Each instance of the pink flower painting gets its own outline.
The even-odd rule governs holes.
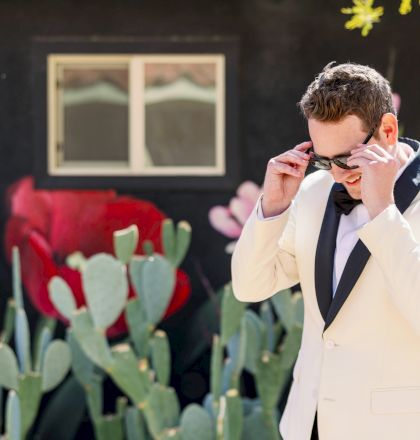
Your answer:
[[[230,200],[229,206],[225,206],[217,205],[210,209],[209,214],[209,220],[212,227],[227,237],[236,239],[240,236],[243,226],[254,208],[258,198],[262,192],[262,189],[252,181],[245,181],[237,188],[237,195]],[[237,240],[231,242],[226,246],[225,251],[228,253],[232,253]]]

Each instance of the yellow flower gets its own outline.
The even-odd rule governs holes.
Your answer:
[[[412,0],[402,0],[399,8],[399,12],[401,15],[405,15],[412,11]]]
[[[348,8],[342,8],[341,11],[344,14],[353,14],[353,17],[345,23],[345,28],[351,30],[358,28],[362,29],[361,30],[361,34],[363,37],[367,36],[369,32],[372,28],[374,23],[380,22],[380,17],[383,15],[384,9],[383,7],[373,7],[374,0],[353,0],[354,7]]]

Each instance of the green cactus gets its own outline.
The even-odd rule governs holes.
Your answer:
[[[172,221],[166,220],[162,227],[165,257],[154,253],[152,244],[142,243],[147,255],[142,257],[133,255],[138,243],[138,229],[134,227],[114,233],[115,253],[118,259],[106,254],[99,254],[78,263],[87,300],[87,306],[77,310],[70,287],[61,279],[55,276],[49,284],[50,296],[56,308],[72,323],[67,333],[67,342],[52,340],[53,330],[42,322],[37,331],[36,343],[31,357],[29,330],[20,289],[20,274],[14,269],[15,284],[14,301],[9,307],[9,315],[15,318],[15,339],[19,362],[13,352],[5,343],[13,332],[13,322],[1,336],[0,351],[0,386],[15,390],[22,403],[21,416],[22,436],[26,435],[36,415],[42,393],[51,389],[64,378],[71,360],[73,373],[84,387],[90,415],[95,429],[95,438],[102,440],[126,438],[130,440],[196,440],[249,440],[258,436],[259,440],[279,440],[277,403],[291,371],[299,349],[303,318],[303,304],[301,295],[282,292],[262,304],[258,315],[234,297],[230,283],[224,287],[219,334],[214,336],[212,349],[210,393],[206,397],[203,407],[195,404],[187,406],[181,416],[179,402],[174,390],[168,387],[171,369],[171,353],[166,333],[155,329],[167,309],[175,284],[176,269],[185,256],[190,240],[190,228],[187,223],[179,222],[176,231]],[[116,414],[103,415],[103,382],[105,372],[133,403],[129,408],[127,398],[118,398]],[[130,340],[111,346],[105,335],[108,327],[113,324],[121,312],[125,312]],[[239,391],[243,368],[254,375],[259,398],[253,399],[241,398]],[[128,301],[128,283],[125,263],[137,295]],[[18,252],[13,255],[18,265]],[[279,320],[275,321],[272,306]],[[228,357],[224,363],[224,349]]]
[[[164,253],[165,257],[174,265],[176,249],[176,237],[174,224],[172,219],[166,218],[162,223],[162,241]]]
[[[257,363],[256,375],[255,375],[258,394],[261,400],[262,407],[266,410],[271,411],[276,405],[278,401],[281,388],[284,382],[284,375],[281,366],[281,356],[265,350]]]
[[[228,342],[228,353],[231,360],[231,376],[229,382],[229,388],[239,389],[239,380],[243,369],[245,364],[247,343],[246,334],[246,320],[243,315],[240,325],[240,329],[233,335],[231,337]]]
[[[162,239],[165,257],[170,261],[174,268],[179,267],[185,257],[187,251],[191,241],[191,227],[189,223],[185,221],[181,221],[177,224],[176,231],[172,219],[165,219],[162,225]]]
[[[276,342],[275,338],[274,323],[274,317],[272,311],[271,306],[269,301],[264,301],[260,308],[260,316],[265,325],[264,328],[264,336],[263,340],[262,349],[265,350],[274,351]]]
[[[215,419],[217,415],[219,410],[219,403],[221,394],[222,380],[222,371],[223,353],[223,349],[219,335],[214,335],[213,340],[212,352],[211,361],[211,370],[210,383],[212,399],[211,413]]]
[[[147,362],[140,363],[140,367],[132,349],[128,344],[121,344],[114,346],[111,350],[105,337],[101,331],[94,328],[91,316],[86,308],[81,308],[73,315],[72,324],[72,330],[77,341],[80,346],[89,358],[98,366],[105,370],[111,377],[116,384],[132,399],[133,403],[138,404],[144,401],[150,386],[150,373],[147,366]]]
[[[251,415],[255,408],[260,406],[260,401],[257,397],[252,399],[247,397],[243,397],[242,400],[243,409],[243,413],[244,417]]]
[[[15,245],[12,249],[12,268],[13,290],[13,295],[15,303],[16,309],[23,308],[23,299],[21,279],[21,274],[20,259],[19,250]]]
[[[72,372],[79,382],[84,388],[86,390],[90,389],[96,375],[95,366],[94,364],[81,348],[74,335],[74,331],[70,328],[67,328],[66,337],[68,343],[71,351],[72,365]],[[99,406],[102,408],[102,405]]]
[[[226,391],[234,386],[233,381],[234,369],[234,365],[231,358],[225,358],[224,363],[222,371],[222,393],[223,395]]]
[[[302,329],[300,325],[293,325],[287,334],[281,347],[280,346],[281,362],[282,369],[287,370],[291,370],[296,360],[300,346],[301,342],[302,333]]]
[[[184,440],[184,437],[182,436],[180,428],[170,428],[164,430],[161,435],[160,440]]]
[[[189,223],[185,221],[181,221],[177,223],[176,240],[176,249],[174,263],[175,268],[179,266],[185,257],[187,251],[189,247],[191,240],[191,227]]]
[[[249,440],[257,437],[261,440],[280,440],[278,428],[279,417],[277,404],[290,373],[298,352],[302,330],[303,314],[303,305],[301,295],[284,292],[270,302],[266,301],[260,306],[260,316],[250,309],[245,310],[233,296],[230,285],[226,285],[223,298],[221,316],[222,341],[227,345],[228,357],[225,362],[222,374],[222,392],[227,393],[220,397],[217,420],[217,440],[230,440],[234,439]],[[242,399],[239,395],[239,379],[243,367],[254,375],[259,399],[251,400]],[[274,321],[271,305],[272,303],[278,316],[284,317],[284,326],[288,330],[278,351],[274,352],[283,332],[282,320]],[[204,404],[209,414],[213,414],[215,401],[213,393],[218,392],[215,386],[211,394],[207,395]],[[218,364],[221,353],[217,337],[213,341],[212,363]],[[229,425],[229,414],[236,421]]]
[[[147,432],[145,422],[143,417],[139,409],[135,407],[127,407],[125,414],[125,429],[127,436],[127,440],[146,440],[147,436]]]
[[[225,402],[225,414],[223,420],[223,436],[224,440],[241,440],[241,438],[243,427],[243,406],[237,389],[232,389],[227,391],[226,395],[224,396]]]
[[[155,326],[163,316],[172,295],[175,284],[175,269],[165,257],[155,254],[144,257],[132,256],[133,243],[129,244],[129,233],[120,233],[115,236],[116,253],[124,263],[129,262],[129,274],[138,297],[127,301],[125,294],[122,308],[119,304],[123,295],[117,294],[118,305],[112,309],[118,309],[118,315],[124,307],[131,338],[136,349],[136,354],[128,343],[118,344],[111,348],[105,336],[105,329],[114,321],[109,316],[110,301],[106,305],[103,296],[106,289],[105,283],[117,290],[121,287],[121,272],[125,276],[122,264],[111,257],[103,254],[91,257],[85,264],[82,273],[83,286],[87,297],[87,306],[77,310],[64,298],[72,297],[71,291],[60,282],[50,285],[50,295],[57,308],[64,311],[71,322],[71,329],[68,333],[68,340],[73,356],[73,372],[81,383],[92,391],[86,395],[91,415],[94,420],[96,433],[99,438],[104,438],[100,427],[107,423],[101,415],[102,400],[101,387],[101,378],[96,376],[93,370],[93,364],[104,370],[135,405],[134,409],[124,415],[125,426],[134,432],[138,431],[139,424],[133,411],[140,409],[140,420],[147,420],[146,432],[170,438],[178,436],[179,403],[173,389],[165,387],[169,383],[170,371],[170,349],[166,334],[159,330],[152,335]],[[107,424],[113,425],[116,419],[112,415]],[[149,369],[149,357],[156,372]],[[97,280],[106,273],[105,281]],[[160,383],[153,383],[154,375]],[[58,293],[53,294],[54,288]]]
[[[38,330],[35,345],[36,349],[33,363],[31,353],[31,344],[29,326],[26,314],[23,308],[23,300],[21,286],[20,261],[18,248],[13,247],[13,294],[14,298],[6,323],[6,336],[3,341],[9,339],[13,326],[10,319],[14,314],[14,331],[17,360],[15,354],[7,344],[0,342],[0,385],[16,392],[19,399],[20,421],[20,435],[21,439],[25,438],[36,417],[43,391],[48,391],[57,385],[68,372],[70,364],[67,345],[62,341],[51,341],[51,327],[46,326],[43,331]],[[55,356],[59,345],[59,356]],[[15,313],[11,310],[16,306]]]
[[[155,382],[152,386],[145,402],[144,402],[139,405],[145,416],[148,426],[148,428],[154,438],[159,439],[165,429],[174,428],[179,425],[180,408],[177,396],[173,389],[165,387]]]
[[[99,440],[123,439],[124,424],[127,402],[126,398],[117,400],[118,412],[114,415],[103,415],[103,383],[104,375],[93,363],[81,348],[74,335],[73,330],[69,328],[67,331],[67,340],[71,349],[72,359],[72,370],[75,376],[84,389],[89,412],[95,431],[95,438]]]
[[[100,439],[101,435],[100,421],[103,416],[103,384],[104,376],[97,374],[93,374],[88,383],[84,386],[88,409],[91,419],[93,422],[97,438]]]
[[[161,330],[157,330],[151,340],[151,351],[152,365],[156,373],[158,382],[165,386],[168,386],[170,377],[171,365],[171,357],[169,343],[167,336],[165,332]]]
[[[287,298],[285,303],[291,317],[285,324],[288,331],[277,354],[273,352],[283,328],[281,324],[275,323],[269,302],[264,303],[260,311],[260,316],[237,301],[233,296],[231,285],[226,285],[222,303],[221,336],[215,336],[212,352],[211,393],[207,396],[205,404],[207,410],[200,407],[201,414],[205,414],[205,422],[194,423],[200,431],[200,438],[209,433],[209,439],[228,440],[242,440],[250,438],[247,429],[250,420],[255,420],[264,432],[262,439],[275,440],[279,438],[277,404],[283,388],[295,360],[300,342],[301,326],[299,319],[299,296]],[[195,428],[187,427],[189,418],[183,415],[179,418],[179,403],[173,390],[167,387],[170,371],[170,351],[166,334],[159,330],[151,334],[158,319],[147,306],[147,289],[144,275],[146,266],[153,263],[147,257],[135,257],[130,261],[130,273],[139,297],[131,300],[126,304],[126,315],[132,339],[138,356],[141,352],[146,356],[138,358],[129,344],[119,344],[110,349],[103,330],[95,327],[89,312],[83,308],[72,314],[72,332],[86,355],[98,366],[104,369],[135,405],[124,417],[125,427],[132,437],[139,431],[141,438],[166,439],[171,438],[187,440],[190,431],[194,433]],[[255,374],[256,383],[259,399],[254,401],[242,400],[239,394],[239,384],[243,367]],[[224,345],[229,356],[222,369]],[[153,372],[147,364],[150,357],[157,381],[153,382]],[[96,419],[100,410],[96,404]],[[91,374],[91,369],[85,371],[84,375]],[[150,322],[150,316],[156,317]]]
[[[224,289],[223,300],[222,298],[221,335],[221,341],[223,346],[225,346],[231,337],[236,333],[240,326],[241,320],[245,310],[246,304],[237,300],[234,296],[231,284],[227,284]]]
[[[154,252],[154,245],[152,241],[150,240],[145,240],[142,245],[142,248],[145,255],[150,257],[153,256]]]
[[[86,298],[87,304],[92,315],[95,327],[105,329],[114,323],[124,309],[127,300],[128,292],[128,284],[125,265],[108,254],[102,253],[95,255],[88,260],[82,274],[82,283]]]
[[[197,404],[189,404],[184,410],[181,416],[180,424],[181,430],[182,440],[215,440],[215,431],[213,422],[207,411]]]
[[[109,414],[102,416],[97,417],[94,421],[96,438],[102,440],[122,440],[125,438],[124,431],[124,423],[125,413],[127,406],[127,399],[124,397],[119,397],[117,400],[117,410],[116,414]]]
[[[16,391],[10,390],[7,397],[6,406],[6,434],[7,440],[21,440],[21,418],[20,401]]]
[[[133,224],[127,228],[113,232],[114,246],[114,250],[115,254],[120,261],[125,264],[129,263],[137,247],[139,239],[139,231],[137,225]]]
[[[131,298],[128,302],[126,306],[125,314],[131,338],[134,344],[137,355],[141,358],[148,358],[150,351],[150,339],[154,326],[147,321],[147,316],[144,303],[137,298]]]
[[[46,348],[45,353],[41,362],[42,380],[42,391],[47,392],[56,387],[64,379],[70,368],[71,362],[71,352],[68,344],[60,340],[55,340],[48,344]]]
[[[22,432],[27,433],[38,408],[40,396],[61,381],[67,369],[62,366],[72,362],[72,371],[84,388],[97,440],[122,439],[126,435],[129,440],[193,440],[251,440],[253,432],[261,440],[279,440],[277,403],[295,361],[300,343],[303,317],[303,304],[301,295],[282,292],[261,305],[259,315],[234,298],[230,282],[224,288],[220,325],[220,336],[215,334],[212,350],[210,394],[205,397],[204,408],[190,404],[181,415],[179,401],[173,389],[168,387],[171,369],[171,353],[166,333],[155,329],[166,310],[175,286],[175,270],[183,259],[190,241],[190,226],[180,221],[175,232],[173,222],[167,219],[162,226],[165,257],[153,252],[153,247],[146,242],[142,245],[148,255],[141,257],[133,255],[138,243],[138,229],[133,227],[114,233],[115,253],[119,260],[107,254],[98,254],[79,264],[88,306],[77,310],[70,288],[59,278],[54,278],[49,285],[51,299],[57,308],[72,323],[67,335],[67,342],[51,341],[53,332],[46,326],[40,327],[32,361],[30,353],[29,327],[22,307],[16,306],[16,325],[15,336],[19,362],[7,344],[0,344],[0,385],[15,390],[22,401]],[[116,414],[103,415],[103,381],[105,372],[131,401],[133,406],[128,407],[126,398],[118,398]],[[105,335],[107,329],[124,310],[131,340],[111,346]],[[258,399],[241,398],[239,391],[243,368],[255,376]],[[125,264],[128,264],[129,275],[136,292],[136,298],[128,299],[128,284]],[[24,304],[18,290],[15,294],[15,304]],[[280,319],[275,322],[272,306]],[[228,358],[223,362],[225,347]],[[253,423],[260,428],[253,431]],[[2,334],[11,335],[10,330]]]
[[[47,336],[53,337],[56,329],[57,323],[56,319],[46,316],[41,315],[38,319],[37,322],[34,335],[32,339],[34,342],[32,345],[32,357],[34,360],[34,365],[38,365],[37,364],[39,357],[43,352],[41,345],[45,344]]]
[[[22,431],[22,438],[25,438],[27,433],[32,425],[38,412],[40,402],[42,395],[42,379],[39,373],[30,372],[29,374],[19,376],[18,381],[18,394],[20,399],[21,407]]]
[[[76,309],[76,305],[73,294],[71,289],[65,281],[65,280],[58,276],[53,276],[49,282],[48,285],[49,294],[51,301],[59,312],[65,317],[70,320],[73,313]]]
[[[143,248],[148,256],[140,258],[133,255],[138,243],[138,229],[134,226],[114,233],[115,253],[119,260],[108,254],[98,254],[86,259],[80,252],[68,257],[68,264],[81,272],[82,284],[88,306],[77,310],[73,293],[65,281],[58,277],[53,277],[48,286],[51,300],[59,312],[70,321],[71,326],[67,333],[67,342],[52,339],[54,328],[41,320],[37,327],[32,356],[28,322],[23,307],[18,249],[13,250],[14,301],[9,303],[5,318],[6,328],[1,334],[0,351],[0,385],[16,391],[21,403],[22,440],[31,426],[36,415],[42,394],[49,391],[62,381],[71,364],[73,373],[84,387],[90,415],[94,424],[96,437],[102,439],[122,439],[125,430],[130,431],[132,436],[138,434],[148,440],[158,432],[162,438],[181,438],[179,425],[180,409],[177,397],[173,389],[168,387],[171,368],[171,353],[166,333],[160,330],[154,332],[155,326],[162,318],[167,308],[175,286],[176,276],[175,269],[183,259],[190,240],[190,229],[188,223],[180,222],[174,235],[174,247],[171,261],[153,251],[153,244],[147,241],[143,242]],[[126,397],[117,401],[117,414],[103,415],[102,371],[107,373],[132,401],[134,406],[128,409]],[[131,338],[136,348],[136,354],[128,343],[121,343],[111,347],[104,333],[125,310]],[[128,294],[127,263],[129,263],[130,276],[138,297],[127,302]],[[13,331],[13,321],[15,321],[15,343],[18,361],[12,350],[6,345]],[[149,369],[150,359],[155,371]]]
[[[96,426],[95,433],[98,439],[105,440],[120,440],[124,439],[124,426],[121,417],[114,414],[110,414],[101,417],[97,422]]]
[[[23,308],[18,308],[16,312],[15,331],[15,345],[19,362],[19,367],[22,374],[30,372],[32,367],[31,362],[30,339],[29,326],[26,314]]]
[[[246,349],[244,367],[246,370],[252,374],[255,374],[256,366],[257,359],[258,359],[263,348],[263,340],[266,333],[264,323],[254,311],[247,309],[244,316],[245,321],[246,339]]]
[[[144,303],[147,319],[150,324],[157,324],[161,319],[166,310],[172,295],[175,286],[176,276],[174,269],[168,260],[164,257],[158,254],[144,258],[134,257],[130,263],[130,276],[140,301]]]
[[[124,391],[131,399],[133,403],[138,405],[145,401],[151,385],[151,376],[147,361],[145,360],[140,361],[140,365],[138,365],[138,361],[129,344],[118,344],[112,348],[112,353],[113,361],[108,370],[109,374],[118,387]]]
[[[255,406],[250,414],[244,418],[243,431],[242,440],[255,440],[256,438],[259,440],[280,440],[280,434],[278,428],[277,419],[270,415],[267,415],[263,410],[261,406]]]
[[[72,327],[75,336],[82,348],[89,356],[95,364],[106,370],[108,370],[113,361],[109,345],[102,329],[95,328],[92,317],[86,307],[82,307],[75,312],[72,317]]]
[[[38,350],[35,355],[35,366],[34,370],[37,372],[40,372],[42,368],[42,364],[45,356],[46,351],[50,343],[51,343],[52,337],[50,329],[48,327],[44,327],[41,334],[40,333],[40,338],[38,346]]]
[[[292,294],[291,290],[287,289],[278,293],[270,298],[270,300],[274,307],[277,315],[281,320],[289,332],[293,325],[298,324],[302,325],[303,321],[303,316],[304,312],[303,307],[303,301],[301,293]]]
[[[0,385],[5,388],[9,389],[18,390],[18,376],[19,372],[17,360],[15,355],[12,349],[8,345],[0,343]]]

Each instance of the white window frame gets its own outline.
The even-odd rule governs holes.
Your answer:
[[[48,136],[48,174],[54,176],[193,176],[222,176],[226,174],[225,151],[225,54],[155,54],[151,55],[129,54],[49,54],[47,70]],[[145,113],[144,92],[145,88],[144,71],[145,63],[216,63],[215,150],[216,162],[214,166],[145,166],[144,156],[145,146]],[[59,146],[63,141],[62,107],[60,103],[60,88],[57,86],[63,66],[68,67],[88,66],[99,67],[104,65],[127,66],[129,73],[129,126],[128,130],[129,148],[128,154],[129,160],[128,165],[114,163],[111,168],[108,163],[82,161],[78,162],[68,162],[64,165],[60,165]]]

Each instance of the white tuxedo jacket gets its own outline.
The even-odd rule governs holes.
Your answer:
[[[280,422],[280,432],[284,440],[309,440],[316,410],[318,411],[318,428],[320,440],[420,440],[420,169],[419,142],[401,138],[417,151],[416,157],[399,178],[394,191],[396,204],[391,206],[358,230],[359,239],[349,258],[332,301],[332,275],[338,218],[330,196],[332,187],[337,185],[327,171],[318,171],[305,178],[291,207],[276,219],[264,221],[258,219],[255,207],[245,225],[232,256],[232,280],[234,294],[239,300],[253,302],[265,300],[280,290],[290,287],[300,282],[304,300],[304,324],[301,346],[293,372],[293,380],[286,407]]]

